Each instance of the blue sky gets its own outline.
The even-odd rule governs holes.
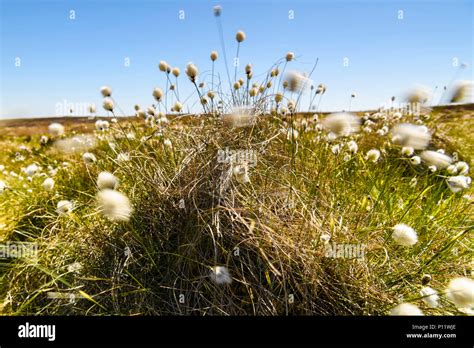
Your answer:
[[[235,55],[236,43],[234,38],[237,30],[244,30],[248,36],[241,46],[240,57],[242,71],[247,62],[253,63],[255,77],[266,72],[273,62],[285,55],[287,51],[294,51],[298,59],[288,69],[310,71],[315,60],[320,59],[312,78],[315,84],[324,83],[328,87],[320,108],[324,110],[348,109],[351,92],[358,95],[352,103],[352,109],[374,108],[386,103],[392,95],[399,96],[416,83],[433,88],[439,85],[437,101],[441,87],[449,83],[453,77],[472,80],[473,46],[473,2],[469,0],[421,1],[397,1],[355,0],[351,1],[285,0],[227,0],[223,1],[111,0],[52,1],[36,0],[1,0],[1,118],[44,116],[55,116],[58,102],[102,104],[99,89],[102,85],[111,85],[115,99],[126,114],[131,114],[135,104],[149,106],[153,101],[151,94],[153,87],[165,87],[165,76],[156,68],[160,59],[181,68],[182,74],[179,80],[180,96],[187,96],[194,90],[184,74],[185,65],[192,60],[203,72],[210,69],[209,53],[214,49],[221,53],[215,67],[226,83],[224,65],[216,22],[212,11],[213,5],[222,4],[222,17],[228,60]],[[452,64],[455,59],[469,64],[469,68],[460,71]],[[309,101],[306,95],[301,104],[306,109]],[[126,58],[130,58],[130,67],[123,66]],[[71,9],[75,12],[75,20],[69,18]],[[21,66],[14,66],[17,58],[21,58]],[[345,57],[349,59],[349,66],[342,65]],[[180,10],[184,10],[185,18],[179,19]],[[289,19],[289,11],[294,11],[294,19]],[[403,11],[403,19],[398,19],[399,11]]]

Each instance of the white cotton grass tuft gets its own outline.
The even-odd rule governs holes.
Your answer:
[[[104,87],[101,87],[100,91],[103,97],[110,97],[112,93],[112,92],[111,88],[107,86],[102,86]]]
[[[244,163],[236,165],[232,168],[232,172],[237,181],[238,182],[244,184],[249,183],[250,181],[248,164]]]
[[[405,100],[406,102],[414,104],[422,104],[426,102],[429,98],[430,96],[430,92],[428,88],[424,86],[417,86],[407,93]]]
[[[358,150],[358,146],[356,142],[354,141],[349,141],[347,144],[347,146],[350,152],[352,153],[356,153]]]
[[[199,73],[199,71],[197,67],[194,63],[190,62],[186,67],[185,72],[186,74],[192,82],[195,82],[195,80]]]
[[[358,131],[360,126],[360,119],[356,116],[352,114],[348,113],[335,113],[328,116],[322,121],[322,125],[329,131],[335,134],[337,137],[342,136],[347,136]]]
[[[292,52],[288,52],[286,55],[286,61],[288,61],[288,62],[293,60],[295,58],[295,54]]]
[[[167,63],[168,62],[161,60],[163,61],[160,61],[158,66],[159,70],[163,72],[167,72],[168,71],[168,67],[169,67]]]
[[[376,149],[372,149],[368,151],[366,155],[366,159],[369,161],[374,162],[374,163],[378,161],[380,157],[380,151]]]
[[[222,11],[222,7],[219,5],[217,5],[213,7],[213,12],[216,17],[219,17],[221,15]]]
[[[103,107],[106,111],[110,111],[112,112],[114,108],[114,104],[112,100],[113,99],[108,98],[104,98],[103,103]]]
[[[452,158],[447,155],[434,151],[424,150],[426,151],[421,152],[420,156],[422,160],[428,164],[430,166],[436,166],[437,169],[444,169],[448,167],[452,162]]]
[[[1,180],[0,181],[0,193],[4,192],[6,190],[7,186],[5,182]]]
[[[431,134],[427,132],[425,127],[406,123],[396,125],[391,129],[392,141],[396,144],[405,147],[410,147],[416,150],[421,150],[426,148],[431,140]]]
[[[178,77],[180,74],[180,69],[178,67],[174,67],[171,71],[172,74],[176,77]]]
[[[451,94],[450,101],[452,103],[461,103],[466,102],[472,99],[473,93],[473,81],[461,80],[462,81],[458,81],[453,89],[452,96]]]
[[[112,221],[123,222],[128,222],[133,211],[133,209],[127,196],[119,192],[112,189],[104,189],[97,194],[98,209],[105,217]]]
[[[421,162],[421,158],[418,156],[414,156],[410,158],[410,163],[414,165],[419,165]]]
[[[109,122],[104,120],[97,120],[95,123],[95,127],[97,131],[106,131],[110,126]]]
[[[51,178],[47,178],[43,181],[42,186],[46,191],[52,191],[54,187],[55,183],[54,179]]]
[[[152,94],[154,98],[158,101],[160,101],[164,94],[161,88],[156,88],[154,89]]]
[[[393,227],[392,239],[398,244],[404,246],[412,246],[417,243],[418,239],[417,233],[416,233],[414,229],[409,226],[405,224],[398,224]]]
[[[458,277],[451,280],[450,281],[445,292],[448,299],[455,304],[458,309],[466,309],[470,308],[474,306],[474,280],[464,277]]]
[[[108,189],[113,189],[111,190],[117,189],[119,185],[119,181],[118,178],[111,173],[109,172],[104,171],[98,174],[97,185],[100,191],[101,190]]]
[[[401,303],[392,309],[389,314],[392,316],[423,316],[423,312],[416,305],[409,303]]]
[[[469,170],[469,166],[466,162],[460,161],[456,163],[455,166],[459,174],[464,175],[468,174]]]
[[[424,287],[420,290],[420,295],[422,296],[422,300],[431,308],[435,308],[439,306],[439,299],[438,292],[432,288],[428,286]]]
[[[60,215],[66,215],[72,212],[73,208],[73,204],[71,201],[67,200],[62,200],[58,202],[56,212]]]
[[[446,171],[449,173],[447,174],[453,175],[457,174],[458,171],[455,165],[449,165],[446,169]]]
[[[96,156],[92,153],[87,152],[83,154],[82,158],[85,164],[91,164],[96,162],[97,160]]]
[[[212,51],[210,55],[210,59],[213,61],[216,61],[218,58],[218,52],[216,51]]]
[[[413,155],[414,151],[415,150],[411,147],[403,147],[401,150],[401,155],[409,157]]]
[[[29,177],[31,177],[39,171],[39,167],[35,164],[30,164],[32,165],[27,166],[25,170],[25,174]]]
[[[90,135],[81,134],[75,136],[59,140],[54,143],[54,148],[60,152],[66,154],[72,154],[86,151],[96,146],[96,140],[94,136]]]
[[[227,285],[232,283],[232,278],[229,271],[227,267],[221,266],[216,266],[211,269],[210,277],[213,282],[219,285]]]
[[[239,128],[252,126],[255,123],[256,119],[254,114],[252,110],[248,108],[243,107],[241,108],[234,108],[230,114],[225,114],[221,116],[224,127]]]
[[[447,182],[448,186],[453,193],[456,193],[469,188],[471,181],[472,181],[470,177],[462,175],[457,175],[459,176],[454,176],[447,178]]]
[[[246,34],[242,31],[237,31],[235,39],[236,37],[237,42],[239,42],[239,43],[244,41],[246,37]]]
[[[287,141],[288,140],[297,139],[299,136],[299,131],[291,127],[289,127],[286,132]]]
[[[311,83],[308,77],[304,74],[298,71],[290,71],[285,74],[285,80],[283,84],[286,89],[292,92],[295,92],[300,93],[311,84]]]
[[[53,123],[48,126],[48,130],[50,134],[57,137],[63,135],[65,131],[64,126],[59,123]]]

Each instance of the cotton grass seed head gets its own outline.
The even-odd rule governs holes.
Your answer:
[[[457,175],[459,176],[454,176],[447,178],[447,182],[448,186],[453,193],[456,193],[469,188],[471,181],[472,181],[470,177],[462,175]]]
[[[239,42],[239,43],[244,41],[246,37],[245,33],[242,31],[237,31],[235,39],[236,37],[237,42]]]
[[[186,66],[185,72],[186,74],[192,82],[194,82],[199,73],[199,71],[196,65],[191,62]]]
[[[212,51],[210,55],[210,59],[213,61],[216,61],[218,58],[218,52],[216,51]]]
[[[426,150],[422,152],[421,152],[420,156],[422,160],[428,164],[430,166],[435,166],[439,169],[444,169],[448,167],[452,162],[452,158],[447,155],[434,151]]]
[[[346,113],[333,113],[328,116],[322,121],[322,125],[329,131],[334,133],[337,137],[342,136],[348,136],[358,131],[360,126],[360,119],[356,116],[352,114]]]
[[[63,126],[59,123],[53,123],[48,126],[48,130],[50,134],[57,137],[63,135],[65,131],[64,126]]]
[[[403,303],[398,305],[391,310],[389,314],[392,316],[423,316],[423,314],[421,310],[416,305],[409,303]]]
[[[455,164],[457,170],[459,174],[464,175],[468,174],[469,170],[469,166],[466,162],[460,161]]]
[[[158,101],[160,101],[164,94],[162,90],[163,89],[157,88],[154,89],[152,94],[154,98]]]
[[[97,194],[97,198],[98,208],[101,213],[107,218],[112,221],[121,222],[128,222],[132,213],[133,209],[127,196],[119,192],[112,189],[104,189]]]
[[[32,164],[25,168],[25,174],[29,177],[33,176],[35,174],[39,171],[39,167],[35,164]]]
[[[118,188],[119,184],[119,181],[117,177],[110,173],[105,171],[102,172],[98,174],[97,185],[99,189],[99,190],[110,189],[114,190],[114,189]]]
[[[0,193],[4,192],[6,190],[7,186],[5,182],[1,180],[0,181]]]
[[[377,162],[380,157],[380,151],[376,149],[372,149],[367,152],[366,157],[367,160],[373,162]]]
[[[393,127],[391,131],[392,137],[392,141],[396,144],[405,147],[410,147],[416,150],[420,150],[425,149],[428,145],[431,139],[431,134],[427,132],[425,127],[406,123],[398,124]]]
[[[413,155],[414,151],[415,150],[411,147],[403,147],[401,150],[401,155],[409,157]]]
[[[112,92],[112,89],[111,88],[107,86],[104,86],[100,88],[100,91],[103,97],[110,97]]]
[[[439,306],[439,302],[438,304],[439,299],[438,292],[430,287],[426,286],[427,287],[423,287],[420,291],[420,296],[422,296],[422,299],[426,304],[428,306],[431,308],[435,308]]]
[[[87,152],[83,154],[82,158],[85,164],[91,164],[96,162],[97,160],[96,156],[92,153]]]
[[[417,235],[413,228],[405,224],[398,224],[393,227],[392,239],[398,244],[404,246],[412,246],[417,243],[418,239]]]
[[[178,67],[174,67],[171,71],[172,74],[176,77],[178,77],[180,74],[180,69]]]
[[[47,191],[52,191],[54,187],[55,181],[54,183],[54,179],[50,178],[46,178],[43,182],[42,187]]]
[[[168,68],[168,64],[167,62],[162,60],[163,61],[160,61],[158,66],[159,70],[163,72],[167,72]]]
[[[72,212],[73,208],[73,205],[71,201],[66,200],[62,200],[58,202],[57,206],[57,210],[56,210],[59,215],[66,215]]]
[[[222,266],[216,266],[211,269],[211,272],[210,277],[212,281],[218,285],[227,285],[232,283],[232,279],[229,271],[226,267]]]
[[[222,7],[219,5],[217,5],[213,7],[213,12],[216,17],[219,17],[221,15],[222,11]]]
[[[421,162],[421,158],[418,156],[412,156],[414,157],[410,158],[410,163],[414,165],[419,165]]]
[[[114,108],[114,104],[112,100],[109,98],[105,98],[103,101],[103,107],[106,111],[110,111],[112,112]]]
[[[474,280],[464,277],[459,277],[451,280],[450,281],[446,290],[446,295],[449,300],[455,304],[457,308],[462,309],[466,308],[470,308],[474,306]]]
[[[288,62],[293,60],[295,56],[293,52],[289,52],[285,55],[287,56],[285,57],[287,62]]]

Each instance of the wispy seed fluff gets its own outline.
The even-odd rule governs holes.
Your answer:
[[[105,98],[103,101],[103,108],[107,111],[113,111],[114,107],[114,105],[113,101],[109,98]]]
[[[111,88],[107,86],[102,86],[104,87],[101,87],[100,91],[103,97],[110,97],[112,92]]]
[[[0,180],[0,193],[2,193],[7,187],[6,183],[5,182]]]
[[[447,178],[447,182],[448,186],[453,193],[456,193],[462,190],[467,189],[468,189],[472,181],[470,177],[462,175],[457,175],[459,176],[454,176]]]
[[[160,61],[158,66],[160,71],[165,72],[167,72],[168,68],[168,65],[166,61]]]
[[[402,124],[398,124],[393,127],[391,131],[393,143],[405,147],[410,147],[417,150],[425,149],[428,145],[431,139],[431,136],[429,132],[427,132],[425,127],[406,123]]]
[[[352,153],[356,153],[358,150],[358,146],[356,142],[354,141],[349,141],[347,144],[347,146],[350,152]]]
[[[474,280],[468,278],[462,277],[451,279],[446,290],[446,294],[447,298],[455,304],[457,308],[464,309],[470,308],[474,306]]]
[[[226,267],[222,266],[216,266],[211,269],[211,272],[210,277],[212,281],[219,285],[231,284],[232,280],[229,270]]]
[[[392,316],[423,316],[422,312],[416,305],[408,303],[402,303],[393,308],[390,312],[391,317]]]
[[[310,81],[308,77],[304,74],[300,72],[296,71],[291,71],[286,74],[285,79],[283,86],[287,89],[292,92],[298,92],[300,93],[306,88],[310,85]]]
[[[250,182],[249,171],[248,165],[246,163],[242,163],[233,167],[232,171],[234,176],[239,183],[245,184]]]
[[[213,61],[216,61],[218,58],[218,52],[216,51],[212,51],[210,55],[210,59]]]
[[[196,65],[191,62],[186,66],[185,72],[189,79],[194,82],[199,73],[199,71]]]
[[[43,183],[42,186],[46,191],[51,191],[54,187],[54,183],[55,185],[54,179],[50,178],[46,178]]]
[[[53,123],[48,126],[48,130],[51,135],[55,136],[59,136],[63,135],[65,131],[64,126],[58,123]]]
[[[33,176],[35,174],[39,171],[39,167],[35,164],[30,164],[25,170],[25,174],[29,177]]]
[[[288,62],[293,60],[295,56],[293,52],[288,52],[286,55],[286,61],[288,61]]]
[[[95,127],[97,131],[103,131],[107,130],[110,126],[109,122],[104,120],[97,120],[95,123]]]
[[[123,222],[129,221],[131,215],[133,210],[128,197],[121,193],[117,191],[110,189],[104,189],[97,194],[98,209],[105,217],[112,221]]]
[[[91,164],[97,161],[97,159],[95,155],[91,153],[87,152],[85,153],[84,153],[82,157],[85,164]]]
[[[377,162],[380,157],[380,151],[376,149],[372,149],[367,152],[366,157],[367,160],[373,162]]]
[[[156,88],[154,89],[152,94],[154,98],[158,101],[160,101],[164,94],[162,90],[160,88]]]
[[[414,157],[410,158],[410,162],[414,165],[419,165],[421,162],[421,158],[418,156],[412,156]]]
[[[452,162],[452,158],[444,154],[434,151],[430,151],[426,150],[421,153],[420,156],[424,162],[431,166],[436,166],[436,168],[441,169],[447,168]]]
[[[59,215],[64,215],[69,214],[73,209],[73,203],[67,200],[62,200],[58,202],[57,206],[57,210],[56,210]]]
[[[323,126],[329,131],[334,133],[337,136],[347,136],[359,130],[360,123],[360,119],[356,116],[348,113],[334,113],[325,118],[322,122]]]
[[[401,150],[401,154],[408,157],[413,155],[414,151],[415,150],[411,147],[403,147]]]
[[[110,173],[105,171],[103,171],[98,175],[97,184],[99,190],[110,189],[115,190],[113,189],[117,189],[119,185],[119,181],[117,177]]]
[[[413,228],[405,224],[398,224],[393,227],[394,232],[392,234],[392,239],[398,244],[404,246],[411,246],[415,244],[418,240],[417,234],[416,233]]]
[[[423,287],[420,291],[420,295],[421,295],[423,300],[429,307],[434,308],[438,307],[439,303],[438,304],[439,298],[437,291],[431,288],[432,287],[425,286],[427,287]]]
[[[465,162],[460,161],[455,164],[457,170],[459,174],[464,175],[468,174],[469,170],[469,165]]]
[[[242,31],[238,31],[236,34],[236,39],[238,43],[239,41],[239,43],[245,40],[246,36],[244,32]]]

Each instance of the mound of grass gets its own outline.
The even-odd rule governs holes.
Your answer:
[[[442,293],[451,278],[470,275],[472,267],[472,201],[466,191],[455,194],[448,189],[445,172],[431,172],[423,165],[414,166],[387,137],[371,133],[362,133],[328,142],[325,133],[316,129],[314,121],[288,120],[299,136],[287,132],[288,123],[268,115],[252,127],[227,128],[214,118],[184,124],[178,120],[163,128],[148,127],[141,123],[120,121],[105,132],[95,134],[98,144],[91,150],[99,160],[93,164],[84,164],[81,153],[61,154],[50,145],[40,146],[36,137],[3,143],[2,161],[8,174],[34,162],[43,168],[30,180],[3,175],[9,189],[1,194],[1,238],[3,243],[19,241],[34,243],[38,253],[19,258],[3,259],[0,264],[0,293],[3,315],[41,314],[128,315],[288,315],[292,314],[343,315],[383,315],[400,302],[414,302],[427,314],[460,314],[459,310],[442,295],[439,307],[431,308],[423,301],[420,290],[430,275],[430,286]],[[110,171],[120,180],[118,190],[130,198],[134,213],[128,222],[113,222],[98,212],[96,177],[102,171]],[[409,225],[417,232],[418,242],[410,247],[398,246],[392,238],[393,226],[401,223]],[[216,266],[226,266],[233,281],[223,284],[213,281],[212,273]],[[257,160],[247,167],[249,183],[236,172],[243,155]],[[75,207],[69,215],[57,215],[56,203],[66,199],[72,201]],[[54,191],[45,191],[40,184],[54,171]],[[375,162],[367,160],[366,151],[380,149],[381,157]],[[349,140],[357,141],[359,152],[350,153],[346,145]],[[28,147],[20,159],[14,156],[20,142]],[[232,161],[221,156],[226,149],[238,151]],[[445,147],[446,143],[435,143],[431,147]]]

